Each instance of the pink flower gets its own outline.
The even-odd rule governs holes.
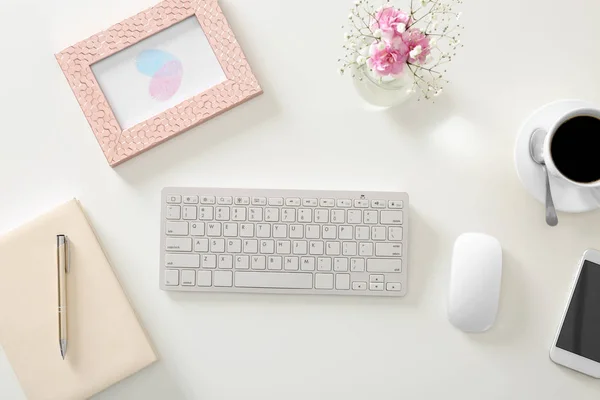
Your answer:
[[[403,71],[407,60],[409,56],[409,48],[399,37],[389,42],[374,42],[370,48],[370,57],[368,60],[368,65],[378,76],[393,76],[400,75]]]
[[[408,61],[412,63],[418,63],[422,64],[426,62],[427,57],[430,53],[430,40],[420,29],[416,28],[412,28],[402,34],[402,39],[405,44],[408,48],[409,56]]]
[[[376,13],[374,22],[372,23],[371,28],[373,31],[380,29],[382,33],[382,37],[387,40],[390,40],[403,32],[407,25],[409,25],[410,17],[406,12],[399,10],[391,6],[388,6],[381,9]]]

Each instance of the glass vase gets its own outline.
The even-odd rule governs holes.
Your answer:
[[[386,108],[392,107],[400,104],[406,101],[412,94],[413,81],[412,76],[408,71],[400,77],[393,78],[389,77],[379,78],[374,76],[369,68],[365,65],[355,69],[354,76],[354,84],[357,91],[362,98],[370,104],[376,106]]]

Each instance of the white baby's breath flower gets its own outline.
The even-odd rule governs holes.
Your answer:
[[[350,21],[353,17],[353,15],[351,12],[348,16],[348,18]]]
[[[366,62],[366,58],[365,57],[361,55],[356,58],[356,61],[358,65],[362,65]]]
[[[426,6],[429,2],[429,0],[421,0],[421,4],[422,6]]]
[[[410,57],[414,59],[418,57],[422,52],[422,47],[423,46],[419,45],[414,48],[414,49],[410,51]]]
[[[406,24],[402,23],[401,23],[396,26],[397,33],[404,33],[406,30]]]
[[[345,32],[344,35],[344,40],[347,41],[350,39],[350,34],[347,32]]]
[[[459,20],[461,18],[462,14],[462,12],[459,12],[456,17],[456,20]]]
[[[434,93],[434,97],[435,95],[436,97],[442,94],[443,90],[444,89],[440,88]]]
[[[378,39],[382,37],[382,33],[381,29],[377,29],[373,32],[373,36]]]
[[[382,41],[380,41],[377,45],[378,50],[382,51],[385,50],[386,46],[386,44]]]
[[[354,3],[355,5],[359,5],[361,3],[360,0],[356,0]]]
[[[343,75],[344,73],[344,69],[342,68],[340,68],[337,70],[339,75]]]

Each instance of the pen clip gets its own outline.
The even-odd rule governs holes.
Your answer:
[[[62,254],[64,258],[65,264],[65,272],[68,273],[70,272],[70,248],[68,239],[66,235],[57,235],[57,243],[58,251],[62,251],[63,253]],[[58,255],[59,259],[60,261],[60,255]]]

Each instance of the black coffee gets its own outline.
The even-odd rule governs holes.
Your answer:
[[[550,148],[552,158],[558,170],[566,177],[576,182],[583,183],[591,183],[600,180],[600,119],[589,116],[578,116],[564,122],[557,130],[552,140]]]

